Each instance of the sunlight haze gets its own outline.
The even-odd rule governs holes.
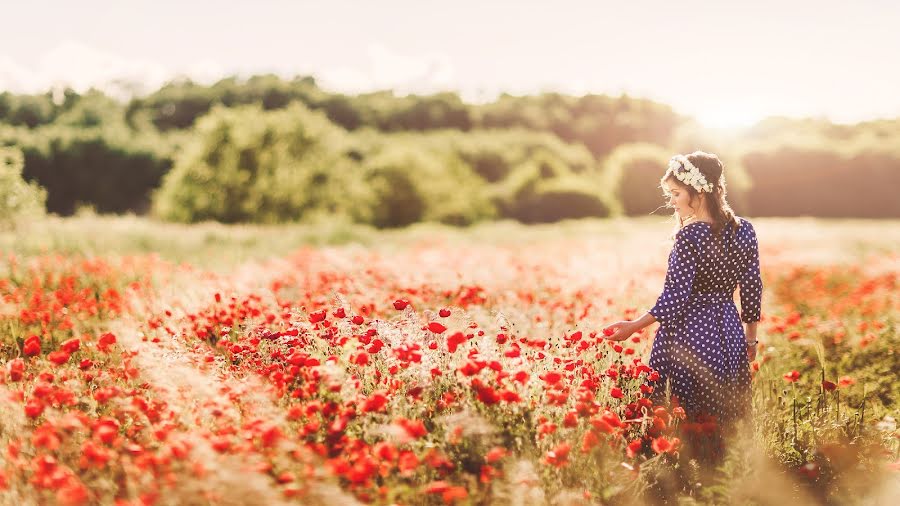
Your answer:
[[[0,48],[0,89],[17,92],[40,92],[65,83],[80,91],[96,85],[113,94],[150,91],[178,74],[205,83],[227,76],[271,72],[284,76],[313,75],[325,89],[354,93],[393,87],[399,94],[457,90],[467,101],[484,102],[503,92],[522,94],[553,91],[646,97],[663,102],[711,127],[742,127],[769,115],[824,117],[839,123],[900,116],[900,67],[889,64],[900,47],[898,4],[878,1],[759,2],[735,4],[700,2],[502,1],[488,2],[386,1],[382,2],[304,1],[209,2],[140,1],[118,2],[91,0],[76,2],[36,0],[7,6]]]

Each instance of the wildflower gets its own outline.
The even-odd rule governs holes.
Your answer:
[[[33,356],[37,355],[41,353],[41,341],[39,337],[35,335],[31,335],[24,341],[23,346],[23,354],[26,356]]]
[[[48,354],[47,359],[51,362],[58,365],[61,365],[69,361],[70,353],[66,351],[62,350],[58,350]]]
[[[316,312],[311,313],[309,317],[309,322],[314,324],[321,322],[325,320],[327,316],[327,311],[324,309]]]
[[[628,444],[626,449],[626,453],[629,458],[633,458],[636,456],[643,446],[643,439],[635,439]]]
[[[421,420],[412,420],[401,417],[394,422],[403,429],[409,437],[416,439],[425,436],[428,432]]]
[[[671,452],[675,450],[680,442],[679,438],[672,438],[671,441],[661,435],[660,437],[654,439],[651,446],[656,453],[662,453]]]
[[[108,352],[110,347],[117,342],[116,336],[111,333],[106,333],[101,335],[97,343],[97,349],[104,353]]]
[[[508,451],[504,448],[500,447],[494,447],[486,453],[485,459],[487,463],[494,463],[502,459],[508,455]]]
[[[543,380],[549,385],[553,385],[557,383],[562,379],[562,375],[559,373],[554,371],[550,371],[542,375],[538,376]]]
[[[556,467],[562,467],[568,463],[568,456],[572,446],[566,442],[562,442],[552,450],[547,452],[545,456],[545,462]]]
[[[32,398],[25,404],[25,414],[30,418],[36,418],[42,414],[44,409],[44,404],[40,399],[36,398]]]
[[[16,382],[21,380],[23,378],[25,365],[24,361],[20,357],[12,360],[7,364],[7,368],[9,376],[10,381]]]
[[[80,340],[77,338],[71,338],[61,343],[59,349],[65,351],[69,353],[74,353],[79,350],[80,346]]]

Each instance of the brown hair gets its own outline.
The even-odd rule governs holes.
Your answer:
[[[739,225],[737,217],[726,200],[726,188],[724,174],[724,165],[715,154],[708,153],[701,151],[696,151],[684,156],[701,172],[713,188],[712,193],[707,193],[705,201],[708,213],[712,219],[712,230],[715,235],[720,234],[727,226],[737,230]],[[673,172],[673,168],[669,166],[660,181],[660,185],[667,181],[671,181],[683,188],[688,192],[690,199],[690,204],[693,205],[695,199],[701,198],[699,193],[695,188],[679,181]],[[684,226],[683,221],[677,213],[673,213],[673,217],[676,221],[676,232]]]

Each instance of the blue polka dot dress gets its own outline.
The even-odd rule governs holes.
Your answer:
[[[669,256],[663,291],[650,312],[660,324],[654,340],[648,365],[659,373],[659,380],[650,382],[654,389],[650,398],[656,404],[664,405],[666,387],[691,420],[714,418],[720,426],[750,415],[750,375],[745,334],[742,322],[759,322],[762,290],[757,239],[752,223],[739,218],[737,231],[727,227],[717,237],[713,234],[712,225],[706,222],[691,223],[678,231],[673,248]],[[739,286],[741,306],[740,314],[732,297]]]

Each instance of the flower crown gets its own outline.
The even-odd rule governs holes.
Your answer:
[[[692,186],[697,192],[707,192],[711,193],[713,190],[713,185],[707,181],[707,180],[697,167],[692,164],[686,156],[678,154],[672,157],[669,162],[669,167],[676,178],[683,183]]]

